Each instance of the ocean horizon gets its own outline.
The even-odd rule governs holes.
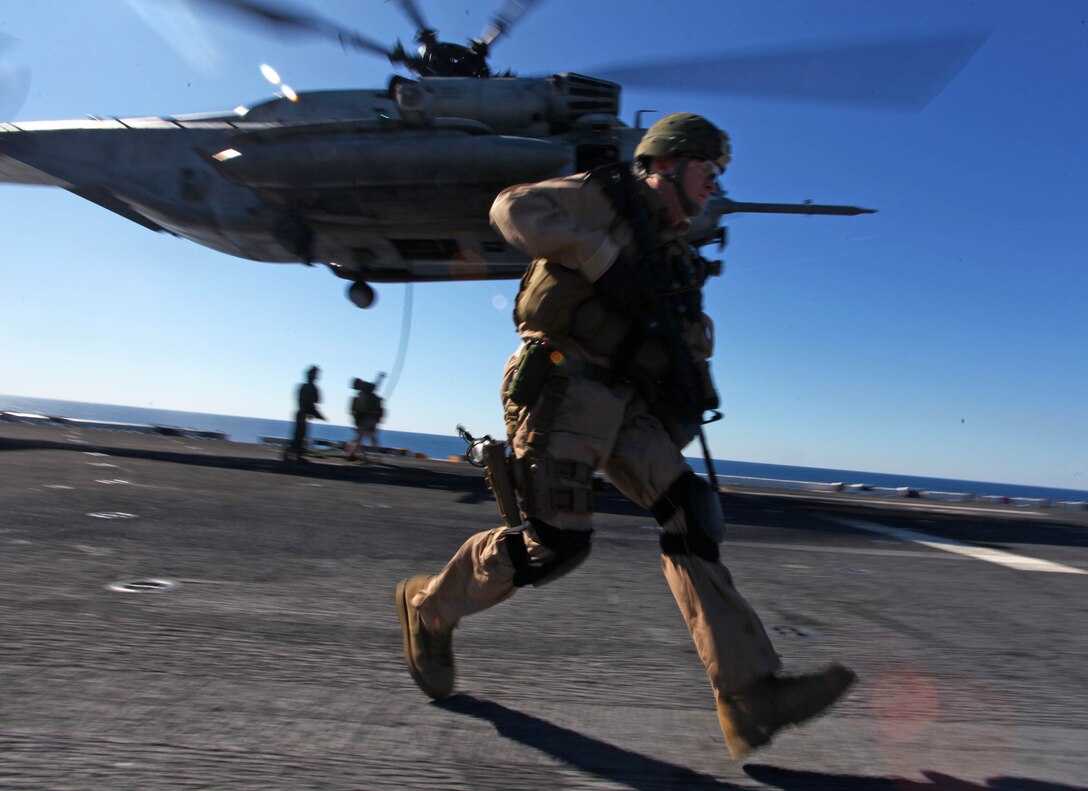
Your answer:
[[[714,458],[715,471],[719,478],[768,485],[785,482],[857,485],[883,489],[910,489],[916,491],[968,494],[974,499],[985,497],[1081,502],[1088,501],[1088,491],[1002,482],[990,482],[889,473],[773,464]],[[294,421],[211,414],[8,395],[0,395],[0,411],[31,413],[54,417],[179,428],[223,433],[229,441],[258,444],[262,437],[291,437]],[[445,435],[400,431],[381,427],[379,431],[380,445],[401,448],[433,458],[445,459],[452,456],[464,456],[467,443],[455,434]],[[309,438],[338,442],[354,438],[354,428],[315,421],[310,426]],[[688,456],[687,460],[696,472],[705,473],[706,467],[702,457]]]

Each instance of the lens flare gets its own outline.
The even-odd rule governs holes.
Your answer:
[[[278,72],[274,68],[267,64],[261,64],[260,69],[261,73],[267,81],[274,85],[279,85],[281,82],[281,78]]]

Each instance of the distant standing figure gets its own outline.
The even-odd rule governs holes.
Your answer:
[[[315,383],[319,374],[319,367],[311,366],[307,372],[307,381],[299,386],[297,394],[298,407],[295,417],[295,425],[293,438],[284,455],[284,460],[300,462],[304,461],[303,456],[307,435],[307,419],[311,417],[321,420],[326,420],[316,406],[321,400],[319,391]]]
[[[358,391],[350,404],[349,410],[352,415],[356,430],[355,438],[346,445],[347,459],[351,461],[359,460],[366,461],[366,455],[362,442],[365,437],[369,438],[371,446],[377,447],[378,443],[376,430],[384,415],[383,399],[377,395],[376,390],[384,377],[384,373],[380,373],[376,382],[370,382],[357,378],[353,381],[352,387]]]

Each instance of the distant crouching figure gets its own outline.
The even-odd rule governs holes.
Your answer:
[[[383,399],[377,395],[376,390],[384,377],[384,373],[380,373],[376,382],[370,382],[357,378],[353,382],[352,387],[358,391],[350,403],[349,410],[352,416],[356,431],[355,438],[344,447],[349,461],[366,461],[366,455],[363,445],[363,439],[368,438],[372,446],[377,447],[377,428],[384,415]]]

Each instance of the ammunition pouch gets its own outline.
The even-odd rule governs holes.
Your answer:
[[[505,396],[508,400],[519,406],[528,407],[536,403],[544,389],[545,382],[555,366],[555,359],[553,355],[557,353],[549,343],[535,340],[526,342],[522,347]]]
[[[551,519],[558,513],[592,513],[592,492],[591,485],[593,468],[588,464],[566,460],[555,460],[548,456],[534,456],[510,461],[513,466],[516,485],[522,496],[522,509],[528,519]]]
[[[651,411],[662,423],[677,446],[683,448],[696,438],[702,425],[720,419],[720,414],[716,413],[708,419],[704,419],[705,412],[715,411],[720,403],[712,380],[708,363],[704,360],[694,361],[688,371],[688,387],[683,387],[679,381],[665,381],[651,382],[642,388]]]
[[[566,376],[579,376],[611,386],[621,380],[613,370],[592,363],[568,358],[547,340],[526,341],[521,350],[508,386],[504,394],[506,400],[520,407],[530,407],[536,404],[546,389],[548,377],[555,373]]]
[[[689,365],[676,369],[673,378],[662,382],[655,399],[661,409],[670,414],[683,423],[701,424],[703,412],[716,409],[719,405],[719,398],[713,382],[708,361],[704,360],[691,360]]]
[[[554,262],[538,259],[528,267],[523,277],[521,287],[516,298],[514,315],[516,324],[524,323],[528,327],[553,337],[561,337],[570,333],[578,306],[593,296],[592,285],[579,272]]]
[[[559,513],[592,513],[592,467],[584,463],[565,460],[555,460],[546,456],[517,459],[507,456],[505,442],[489,442],[482,446],[486,482],[495,497],[503,522],[509,527],[516,527],[524,523],[524,519],[548,519]],[[519,507],[518,492],[521,496]]]

